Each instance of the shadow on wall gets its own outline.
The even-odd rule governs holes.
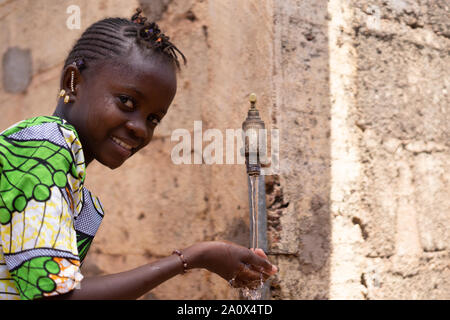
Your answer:
[[[329,299],[331,239],[330,208],[331,170],[330,115],[331,108],[329,79],[328,16],[327,1],[283,1],[275,3],[275,75],[273,80],[276,97],[276,105],[272,117],[276,125],[280,130],[280,150],[281,172],[279,176],[266,177],[267,208],[270,256],[274,258],[281,270],[272,284],[272,297],[276,299]]]

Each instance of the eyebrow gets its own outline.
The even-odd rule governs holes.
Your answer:
[[[132,91],[141,98],[145,98],[145,95],[134,87],[130,86],[123,86],[124,89],[130,91]]]

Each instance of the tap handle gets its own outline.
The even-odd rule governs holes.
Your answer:
[[[251,109],[255,109],[256,108],[255,105],[257,101],[257,97],[255,93],[251,93],[249,97],[249,101],[251,104]]]

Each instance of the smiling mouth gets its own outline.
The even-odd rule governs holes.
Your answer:
[[[114,143],[115,143],[127,151],[131,153],[129,154],[133,153],[135,148],[134,148],[125,142],[113,136],[111,138]]]

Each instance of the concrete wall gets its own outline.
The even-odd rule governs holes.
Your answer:
[[[336,132],[332,136],[332,146],[337,158],[343,157],[355,162],[332,194],[333,208],[333,247],[330,297],[343,297],[376,299],[385,298],[436,299],[449,297],[449,256],[450,232],[446,221],[450,218],[449,185],[450,108],[448,92],[449,82],[449,6],[443,1],[330,1],[330,46],[336,41],[330,53],[340,64],[330,82],[338,84],[331,96],[336,97],[336,105],[332,107],[339,115],[336,119]],[[341,171],[341,162],[337,161],[336,171]],[[344,90],[349,93],[347,97],[339,97]],[[338,102],[346,102],[344,109]],[[336,172],[332,177],[342,176]]]
[[[106,16],[130,16],[138,5],[143,6],[148,16],[157,20],[163,30],[188,58],[188,65],[180,72],[177,97],[150,145],[115,172],[94,163],[88,168],[87,185],[103,202],[107,214],[83,268],[87,276],[123,271],[167,255],[173,250],[202,240],[225,239],[248,245],[248,199],[245,170],[242,165],[174,165],[169,158],[175,143],[169,140],[175,128],[186,128],[194,135],[194,120],[202,120],[204,130],[213,127],[222,131],[240,128],[248,108],[247,97],[250,92],[258,93],[258,106],[267,127],[280,129],[280,175],[266,177],[269,248],[269,256],[281,269],[272,283],[272,298],[277,299],[317,299],[450,298],[449,244],[450,193],[449,120],[449,8],[444,1],[391,1],[200,0],[94,1],[0,0],[0,53],[3,62],[0,66],[0,129],[22,119],[52,112],[55,106],[62,64],[72,44],[91,23]],[[148,299],[237,299],[240,295],[218,276],[196,269],[188,275],[169,280],[144,297]],[[66,8],[73,3],[81,8],[81,30],[68,30]]]

